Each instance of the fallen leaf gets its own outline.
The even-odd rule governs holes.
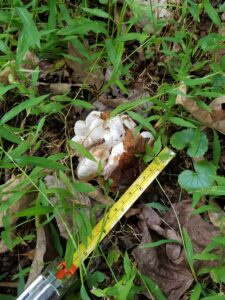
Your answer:
[[[0,83],[4,83],[2,84],[7,85],[10,83],[9,76],[11,75],[12,71],[10,67],[8,66],[4,68],[0,73]]]
[[[8,251],[9,251],[8,247],[6,246],[3,240],[0,240],[0,254],[2,254]]]
[[[210,204],[211,204],[219,209],[219,212],[210,212],[209,210],[208,215],[210,220],[213,225],[218,228],[225,230],[225,213],[221,208],[216,202],[212,200],[211,202],[210,200]]]
[[[166,213],[161,217],[151,208],[145,206],[139,216],[139,230],[142,235],[142,239],[141,244],[150,243],[160,238],[154,234],[156,233],[168,239],[173,239],[181,242],[179,231],[179,226],[177,220],[177,216],[181,227],[186,229],[190,237],[193,247],[194,253],[202,252],[205,247],[210,243],[213,237],[219,235],[219,231],[211,224],[202,219],[201,215],[193,215],[191,214],[193,210],[191,200],[185,200],[178,203],[174,204],[175,215],[173,210]],[[168,300],[180,299],[181,296],[186,292],[193,282],[193,278],[188,266],[184,249],[179,244],[173,243],[167,243],[155,248],[144,248],[138,247],[133,250],[133,254],[140,270],[144,274],[150,277],[163,291],[166,295]],[[200,267],[209,266],[209,261],[198,261],[194,264],[197,271]]]
[[[151,17],[149,9],[149,2],[145,0],[135,0],[133,5],[132,8],[134,12],[139,18],[139,24],[135,24],[137,25],[135,26],[139,28],[143,26],[148,33],[152,33],[153,29],[153,26],[151,22]],[[167,6],[168,6],[167,0],[152,0],[151,3],[151,7],[154,14],[157,19],[164,18],[164,19],[168,19],[172,17],[172,15]]]
[[[37,239],[36,244],[34,257],[33,261],[31,265],[31,269],[29,273],[28,279],[26,283],[26,287],[28,287],[41,273],[44,266],[44,257],[46,250],[46,237],[45,232],[43,227],[39,227],[37,230]]]
[[[192,275],[186,266],[182,264],[174,264],[168,259],[165,251],[165,247],[160,246],[156,248],[144,248],[138,247],[134,249],[132,253],[134,257],[137,262],[139,270],[144,274],[150,277],[162,290],[166,295],[168,300],[178,300],[187,290],[191,285],[193,281]],[[140,230],[143,234],[142,236],[141,245],[152,242],[153,241],[147,225],[145,221],[142,221],[138,223]]]
[[[81,52],[74,48],[72,44],[68,42],[68,54],[73,57],[78,60],[77,61],[70,59],[66,58],[66,62],[69,68],[73,69],[73,75],[72,73],[71,79],[76,82],[89,85],[98,89],[102,86],[104,78],[103,73],[103,71],[100,66],[96,63],[90,60],[89,60],[81,54]]]
[[[76,232],[76,228],[72,213],[67,213],[69,212],[67,211],[72,212],[72,208],[74,204],[78,204],[83,206],[86,208],[85,211],[88,215],[90,211],[89,210],[91,204],[90,203],[90,199],[86,194],[82,193],[77,193],[75,190],[72,198],[65,198],[63,199],[66,203],[68,207],[68,211],[62,210],[61,213],[61,217],[60,217],[56,215],[55,217],[60,234],[63,238],[68,239],[68,233],[62,221],[62,217],[68,228],[73,228]],[[45,177],[45,182],[47,187],[49,188],[53,188],[66,189],[66,187],[62,181],[55,176],[51,175],[49,175]],[[59,197],[60,196],[56,195],[55,196],[50,198],[51,203],[54,205],[59,201]]]
[[[71,84],[66,83],[62,83],[58,82],[60,83],[51,83],[49,87],[50,88],[50,92],[54,95],[61,95],[69,93],[71,89]]]
[[[184,95],[178,95],[176,99],[176,104],[180,104],[190,113],[198,120],[207,126],[215,129],[224,134],[225,134],[225,96],[222,96],[217,98],[210,103],[209,107],[211,108],[211,112],[209,112],[203,109],[198,106],[196,101],[195,100]],[[182,93],[186,94],[187,92],[187,88],[183,83],[180,89],[179,89]]]
[[[27,71],[31,70],[34,70],[38,65],[40,61],[36,54],[32,52],[29,51],[28,50],[24,56],[23,61],[23,65],[22,63],[23,68],[29,70]]]
[[[219,235],[219,230],[214,227],[213,225],[206,221],[199,215],[191,215],[193,210],[192,205],[192,200],[184,200],[180,202],[173,205],[175,210],[181,226],[182,227],[186,228],[191,239],[193,246],[194,252],[198,253],[202,251],[211,241],[212,237]],[[175,230],[177,231],[179,230],[177,220],[175,215],[172,211],[165,213],[164,218],[169,225]]]
[[[9,208],[9,217],[8,219],[10,224],[14,224],[18,219],[19,218],[15,216],[15,213],[24,209],[29,205],[34,198],[35,197],[35,193],[29,193],[29,188],[27,191],[28,193],[21,197],[18,201],[13,203]],[[21,181],[24,178],[20,175],[16,177],[13,177],[6,182],[5,184],[0,186],[0,190],[2,195],[1,203],[2,201],[2,203],[8,200],[13,194],[12,190],[17,187],[17,186]],[[3,223],[2,219],[5,214],[4,210],[3,212],[0,212],[0,227],[3,227]]]

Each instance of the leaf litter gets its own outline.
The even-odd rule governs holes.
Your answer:
[[[184,248],[181,245],[173,243],[167,243],[158,247],[152,248],[147,248],[148,243],[155,241],[162,237],[175,240],[181,243],[181,238],[179,230],[178,219],[181,227],[186,229],[191,239],[194,253],[199,253],[204,250],[207,245],[211,242],[213,237],[219,235],[219,230],[214,227],[213,225],[206,221],[199,215],[192,215],[193,209],[191,200],[184,200],[179,203],[173,204],[174,210],[167,212],[161,218],[153,209],[144,207],[142,211],[138,216],[138,229],[142,235],[141,244],[134,249],[132,253],[136,261],[141,272],[153,279],[158,286],[160,287],[167,297],[167,299],[180,299],[190,287],[194,280],[193,276],[189,268]],[[196,262],[195,266],[197,270],[205,266],[209,266],[209,262]],[[146,248],[142,246],[146,244]]]
[[[138,17],[134,27],[139,38],[132,43],[129,39],[133,33],[127,35],[125,61],[130,58],[130,52],[134,50],[138,54],[134,65],[116,79],[122,83],[126,82],[126,89],[119,88],[114,82],[104,93],[99,89],[110,81],[114,68],[111,61],[109,67],[102,64],[103,60],[97,52],[99,47],[93,47],[93,38],[92,33],[84,36],[69,37],[65,39],[62,49],[64,57],[56,58],[50,53],[44,57],[42,52],[39,58],[33,51],[25,53],[20,71],[27,76],[21,78],[17,75],[14,61],[9,61],[2,70],[0,74],[0,82],[4,85],[21,82],[27,85],[32,78],[34,83],[33,87],[41,94],[51,93],[54,97],[48,99],[51,105],[47,108],[26,108],[26,119],[19,115],[16,121],[16,126],[29,128],[38,122],[37,112],[47,114],[47,121],[58,130],[57,123],[64,128],[52,136],[48,126],[40,138],[39,143],[30,153],[46,156],[66,151],[65,140],[73,136],[72,127],[78,120],[85,122],[86,118],[90,111],[81,109],[73,109],[77,95],[83,100],[90,99],[89,110],[92,103],[102,113],[106,116],[114,109],[121,105],[126,111],[132,101],[135,106],[130,115],[138,124],[136,130],[140,130],[141,124],[146,129],[143,118],[135,119],[138,115],[145,118],[155,114],[160,118],[166,116],[167,106],[161,107],[159,102],[164,103],[163,95],[155,106],[150,98],[155,96],[160,85],[171,84],[171,76],[162,70],[165,62],[171,68],[170,50],[166,45],[166,39],[173,31],[173,12],[176,19],[176,10],[183,13],[186,8],[179,6],[181,1],[174,0],[166,1],[151,1],[153,10],[151,17],[146,1],[134,1],[134,6],[129,8],[126,16],[132,23],[132,18]],[[153,248],[136,247],[132,252],[141,272],[145,273],[156,282],[164,292],[168,299],[178,299],[185,296],[193,283],[193,277],[187,262],[176,217],[172,211],[162,214],[145,207],[141,210],[139,206],[129,211],[126,216],[128,224],[132,230],[137,227],[131,218],[138,218],[137,236],[142,236],[141,244],[160,242],[157,247]],[[119,167],[103,179],[97,173],[91,184],[85,187],[91,189],[94,185],[95,190],[87,193],[78,193],[75,188],[71,195],[65,198],[70,213],[74,205],[82,205],[85,209],[86,214],[89,219],[91,209],[96,206],[95,200],[105,207],[113,202],[108,193],[113,196],[133,181],[144,167],[136,155],[145,152],[145,145],[133,129],[125,132],[123,142],[126,154],[119,158]],[[200,215],[192,215],[191,200],[183,201],[173,204],[181,226],[186,229],[193,244],[194,253],[199,253],[209,244],[213,237],[218,235],[223,227],[224,211],[218,206],[218,212],[210,211]],[[202,109],[197,100],[187,96],[187,87],[183,85],[184,89],[179,90],[184,94],[177,96],[176,102],[181,105],[196,119],[206,126],[213,128],[224,134],[225,130],[224,117],[224,95],[210,102],[207,109]],[[23,240],[22,245],[32,250],[19,254],[33,261],[27,284],[40,274],[45,262],[46,247],[49,243],[44,229],[38,226],[36,246],[27,244]],[[111,235],[106,242],[107,246],[103,249],[108,253],[111,237],[120,255],[120,250],[130,250],[138,243],[133,243],[134,231],[130,236],[124,229],[123,224],[119,224],[115,236]],[[69,191],[69,187],[53,173],[44,179],[52,203],[58,205],[62,199],[60,192]],[[8,208],[9,223],[16,226],[19,220],[14,214],[30,206],[32,199],[24,200],[30,193]],[[170,186],[175,187],[172,183],[173,174],[179,174],[178,165],[193,165],[187,158],[179,157],[170,172]],[[68,234],[61,220],[56,214],[55,218],[57,230],[63,239],[68,239]],[[181,52],[184,44],[177,42],[183,33],[179,32],[176,42],[171,42],[171,48],[175,56]],[[62,206],[62,216],[65,222],[76,231],[73,215],[64,211]],[[151,50],[151,41],[148,49],[144,49],[142,42],[149,38],[149,33],[155,33],[156,45]],[[188,130],[189,139],[181,145],[181,149],[187,147],[191,157],[197,155],[189,145],[193,135],[193,130]],[[118,7],[114,17],[115,26],[120,26],[123,1],[119,1]],[[162,137],[162,144],[165,145],[170,130],[175,128],[170,124],[168,132],[163,132],[164,128],[154,127],[163,131],[155,133]],[[11,195],[12,182],[3,199],[3,205]],[[194,267],[198,270],[205,266],[206,262],[196,261]],[[194,15],[196,4],[188,1],[188,8]],[[38,38],[37,47],[41,39],[35,25],[32,21],[32,28]],[[206,145],[199,150],[198,155],[208,155]],[[74,165],[74,171],[79,163],[73,153],[71,159]],[[129,26],[126,20],[121,26],[124,35]],[[60,11],[60,17],[67,24],[63,30],[71,29],[64,19],[64,12]],[[6,113],[12,97],[7,93]],[[0,251],[4,252],[8,249],[1,240]],[[218,51],[216,61],[222,59],[223,51]],[[116,276],[120,275],[122,268],[117,263]],[[120,235],[125,236],[123,246],[119,245]],[[110,278],[111,274],[107,273],[107,286],[112,283]],[[149,20],[158,19],[157,28]],[[140,201],[152,194],[151,188]],[[80,186],[84,187],[83,182],[77,181],[76,187]],[[59,103],[58,115],[53,111]],[[97,17],[102,17],[101,11],[99,9]],[[100,33],[100,45],[104,41]],[[12,179],[17,187],[19,181]],[[160,41],[160,33],[165,40]],[[68,95],[59,99],[58,95]],[[200,136],[205,141],[205,133]],[[24,252],[20,249],[16,248],[16,252]],[[35,84],[35,76],[38,72],[38,77]],[[29,173],[31,165],[25,170]],[[140,34],[143,41],[139,44]],[[148,59],[146,67],[146,55],[149,55]],[[152,82],[157,86],[152,89]],[[64,99],[71,100],[63,103]],[[91,146],[87,151],[92,152]],[[100,164],[97,172],[101,171]],[[66,44],[69,39],[73,41]],[[212,18],[214,13],[209,13]],[[113,154],[111,149],[108,154]],[[78,160],[83,158],[78,155]],[[68,162],[66,157],[63,162]],[[159,27],[164,23],[165,27]],[[43,149],[38,145],[44,145]],[[99,269],[103,264],[99,263]],[[171,189],[172,195],[175,190]],[[25,96],[30,93],[26,91]],[[104,261],[99,257],[99,261]],[[47,30],[44,35],[48,34]]]

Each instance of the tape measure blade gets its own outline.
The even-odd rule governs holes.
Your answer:
[[[167,165],[171,161],[175,155],[173,151],[166,147],[165,147],[150,164],[140,175],[128,189],[120,198],[109,210],[96,226],[92,230],[91,238],[88,237],[87,246],[80,244],[74,254],[73,260],[73,264],[78,268],[83,262],[91,253],[110,231],[141,195]]]

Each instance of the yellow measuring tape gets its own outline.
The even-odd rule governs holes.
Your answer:
[[[173,158],[176,155],[173,151],[166,147],[154,158],[154,159],[144,171],[140,175],[128,189],[120,198],[109,210],[100,221],[93,229],[90,236],[89,238],[88,236],[86,246],[82,243],[79,244],[77,249],[74,254],[73,259],[73,266],[70,270],[66,271],[61,269],[58,273],[57,278],[63,278],[68,272],[71,276],[84,261],[93,251],[96,247],[104,238],[140,196],[166,166]]]

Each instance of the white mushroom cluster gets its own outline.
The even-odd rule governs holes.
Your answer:
[[[81,156],[79,158],[79,163],[77,169],[77,175],[80,180],[88,181],[96,177],[97,175],[99,163],[101,160],[102,174],[106,180],[108,179],[112,173],[118,166],[122,154],[126,152],[124,145],[124,141],[127,129],[133,132],[136,125],[134,121],[127,115],[122,115],[110,118],[108,113],[93,111],[87,116],[85,121],[80,120],[76,122],[74,127],[75,135],[72,140],[84,146],[96,158],[96,162]],[[141,134],[144,139],[151,139],[152,135],[148,132],[144,132]]]

